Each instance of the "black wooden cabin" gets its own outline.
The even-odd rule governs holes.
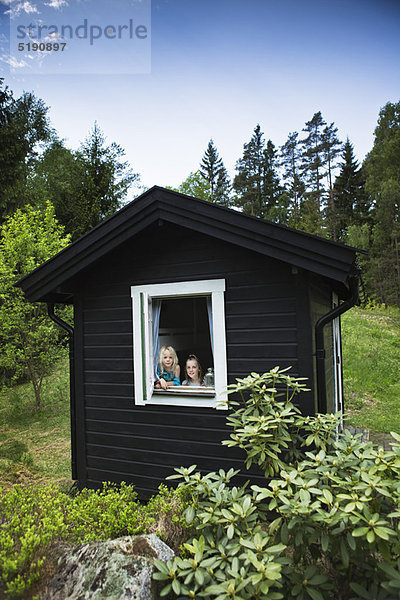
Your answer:
[[[226,412],[215,407],[225,385],[254,371],[262,373],[276,366],[292,366],[291,374],[307,377],[312,391],[303,394],[298,402],[305,414],[342,409],[340,314],[358,302],[358,272],[355,249],[155,186],[21,280],[19,284],[28,300],[48,303],[50,316],[63,326],[67,326],[57,316],[54,303],[73,303],[75,327],[69,331],[72,340],[71,377],[71,406],[73,477],[82,486],[95,487],[105,481],[134,483],[142,496],[151,495],[176,466],[196,464],[203,471],[242,467],[242,454],[219,444],[230,433],[225,424]],[[197,354],[205,367],[214,367],[216,387],[199,391],[177,390],[165,393],[153,389],[153,355],[157,343],[171,343],[176,347],[182,368],[188,351]],[[237,479],[247,480],[247,472]],[[154,315],[159,306],[156,326]]]

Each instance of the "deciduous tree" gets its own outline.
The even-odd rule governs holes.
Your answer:
[[[38,207],[44,207],[48,201],[54,206],[56,218],[64,227],[65,231],[77,237],[77,233],[85,228],[82,223],[81,204],[83,181],[83,174],[80,165],[72,151],[65,147],[63,141],[55,139],[36,162],[35,168],[31,173],[27,183],[28,191],[34,205]]]
[[[26,183],[29,171],[37,154],[40,143],[47,142],[51,137],[51,130],[47,114],[48,109],[42,100],[36,98],[32,93],[24,92],[20,98],[15,99],[11,91],[3,83],[4,79],[0,79],[0,223],[6,215],[11,214],[17,207],[22,206],[27,202]]]
[[[7,218],[1,229],[0,249],[0,343],[2,350],[0,357],[0,375],[3,380],[18,381],[21,377],[28,376],[34,388],[36,405],[39,409],[41,402],[41,389],[44,376],[54,367],[54,362],[63,354],[63,348],[60,343],[60,330],[49,319],[43,306],[28,303],[24,298],[22,291],[14,285],[18,280],[63,248],[69,243],[69,237],[64,235],[63,229],[56,221],[53,207],[48,203],[44,210],[35,209],[28,205],[22,209],[17,209],[13,215]]]
[[[191,172],[188,176],[177,188],[169,187],[169,188],[184,194],[210,202],[211,202],[211,191],[210,186],[208,182],[202,175],[200,171]]]

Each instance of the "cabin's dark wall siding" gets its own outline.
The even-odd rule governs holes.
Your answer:
[[[204,235],[169,225],[151,228],[110,254],[78,281],[79,299],[76,311],[81,322],[76,335],[77,362],[82,361],[83,367],[77,378],[77,393],[79,406],[78,471],[81,485],[96,486],[103,481],[125,481],[135,484],[144,496],[156,491],[158,485],[177,466],[195,464],[203,471],[242,466],[243,456],[240,451],[226,448],[219,443],[229,436],[230,430],[225,424],[226,412],[209,409],[163,406],[136,406],[134,402],[131,285],[222,278],[226,280],[225,300],[228,378],[229,383],[254,371],[262,373],[277,365],[281,367],[292,366],[292,374],[312,377],[312,342],[307,284],[304,274],[286,264]],[[313,394],[303,394],[299,402],[305,412],[312,412],[314,408]],[[238,480],[246,481],[249,472],[244,472]]]

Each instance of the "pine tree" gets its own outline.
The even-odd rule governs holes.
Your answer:
[[[310,233],[323,233],[322,213],[324,206],[324,187],[322,181],[325,176],[325,170],[326,160],[323,148],[323,128],[327,125],[323,119],[320,111],[313,115],[312,119],[306,123],[303,131],[308,134],[306,138],[301,141],[303,147],[302,158],[302,176],[307,186],[305,195],[306,199],[303,205],[303,228]]]
[[[203,156],[200,166],[200,172],[208,184],[211,192],[210,197],[210,201],[217,204],[225,206],[229,206],[231,185],[227,171],[212,139],[210,139],[208,146]]]
[[[288,204],[289,216],[288,223],[295,228],[300,228],[300,215],[301,207],[305,186],[301,178],[300,172],[301,160],[301,152],[299,147],[298,132],[289,133],[287,141],[280,149],[281,165],[284,169],[283,173],[283,177],[285,184],[285,189],[289,197],[289,206]]]
[[[333,190],[333,180],[332,175],[336,165],[336,160],[343,146],[337,136],[338,129],[332,123],[324,128],[322,136],[322,149],[324,158],[327,168],[327,173],[329,189],[329,203],[327,211],[332,236],[335,241],[337,240],[336,214]]]

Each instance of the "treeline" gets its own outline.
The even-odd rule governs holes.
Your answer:
[[[116,143],[106,144],[106,139],[96,121],[92,129],[76,151],[68,149],[52,127],[48,115],[48,107],[31,93],[25,93],[19,98],[15,98],[0,78],[0,223],[17,210],[27,205],[43,209],[48,201],[53,205],[57,219],[74,240],[119,209],[133,183],[139,184],[139,175],[132,170],[125,158],[125,151]]]
[[[301,132],[290,132],[284,145],[277,148],[270,139],[266,141],[259,125],[256,126],[250,139],[243,147],[243,153],[236,163],[236,174],[231,181],[212,138],[197,169],[177,189],[182,192],[228,207],[234,207],[248,214],[354,246],[369,253],[360,255],[359,260],[363,268],[363,278],[367,295],[377,301],[400,306],[400,102],[396,104],[388,103],[380,110],[373,147],[361,166],[356,159],[351,140],[340,141],[335,123],[327,124],[319,111],[305,125]]]
[[[399,249],[400,177],[400,103],[386,103],[379,114],[373,147],[361,165],[356,160],[351,140],[339,140],[336,123],[327,123],[320,112],[316,112],[300,132],[291,132],[283,145],[278,147],[256,126],[236,163],[235,175],[231,181],[213,140],[210,141],[198,166],[177,189],[182,192],[262,218],[357,247],[368,252],[368,256],[360,255],[367,294],[379,302],[400,304],[400,253]],[[42,211],[50,201],[57,221],[74,240],[120,208],[134,183],[139,189],[139,177],[126,162],[124,150],[115,143],[108,144],[97,123],[76,152],[67,148],[50,124],[45,104],[31,93],[25,93],[18,99],[0,80],[0,223],[9,215],[28,204]]]
[[[132,184],[139,184],[139,178],[124,159],[124,150],[115,143],[107,144],[97,122],[76,151],[68,149],[51,125],[48,115],[48,107],[32,93],[25,93],[17,99],[0,78],[0,387],[29,379],[34,389],[36,407],[40,408],[42,385],[45,377],[54,367],[55,361],[64,353],[67,343],[62,331],[49,320],[45,306],[26,302],[20,289],[13,286],[19,279],[120,208]],[[58,306],[58,313],[66,319],[72,319],[72,309]]]

